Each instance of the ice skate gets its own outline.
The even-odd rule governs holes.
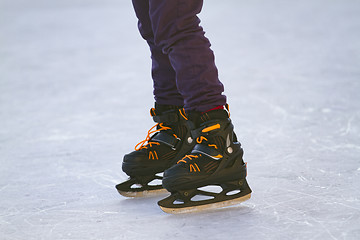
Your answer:
[[[185,156],[173,166],[164,172],[163,185],[172,195],[158,202],[162,210],[168,213],[179,213],[199,211],[206,209],[218,208],[236,204],[249,199],[251,195],[251,190],[246,181],[246,165],[243,161],[243,150],[233,131],[233,126],[229,117],[227,111],[221,109],[208,112],[204,114],[189,114],[190,120],[195,124],[195,130],[191,131],[193,139],[196,139],[196,144],[190,154]],[[207,190],[211,186],[220,190],[216,192]]]
[[[128,197],[138,197],[151,195],[166,191],[161,184],[162,177],[161,174],[164,170],[175,164],[177,160],[182,158],[186,154],[190,152],[194,145],[193,141],[190,137],[190,131],[186,122],[188,121],[183,108],[165,105],[156,105],[156,107],[151,109],[150,113],[156,123],[148,132],[146,138],[135,146],[135,151],[125,155],[123,160],[122,169],[130,178],[126,181],[117,185],[116,188],[121,195]]]

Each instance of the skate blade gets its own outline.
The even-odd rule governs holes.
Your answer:
[[[167,193],[167,190],[165,189],[155,189],[157,190],[152,190],[136,191],[138,192],[132,191],[124,191],[118,190],[119,194],[125,197],[134,198],[146,197],[150,197],[158,195]]]
[[[153,176],[147,176],[135,178],[131,178],[131,177],[127,180],[126,181],[116,185],[115,187],[120,195],[127,197],[135,198],[138,197],[144,197],[153,196],[159,194],[163,192],[168,192],[163,188],[161,184],[159,185],[149,185],[150,182],[154,180],[160,180],[163,178],[162,177],[155,175]]]
[[[169,208],[161,206],[160,207],[165,213],[176,214],[189,213],[193,213],[205,211],[209,210],[222,208],[239,204],[250,199],[251,197],[251,193],[241,197],[225,201],[215,203],[200,205],[191,207],[177,208]]]

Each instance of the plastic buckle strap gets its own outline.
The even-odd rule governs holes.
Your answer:
[[[201,136],[201,130],[203,129],[193,129],[195,130],[191,130],[190,133],[192,138],[195,139],[196,139]]]
[[[169,146],[174,150],[176,150],[178,146],[178,145],[181,141],[181,139],[174,136],[168,134],[164,132],[159,132],[151,138],[151,142],[152,141],[163,143]]]
[[[181,141],[181,139],[177,137],[176,139],[175,137],[176,141],[173,147],[171,148],[174,150],[176,150],[178,146]]]
[[[191,130],[191,135],[193,139],[195,139],[201,136],[205,136],[210,134],[208,132],[204,132],[202,131],[212,125],[210,122],[210,124],[204,125],[196,129]],[[217,121],[212,121],[215,123],[219,122]]]
[[[206,155],[214,159],[215,159],[214,156],[217,156],[222,155],[215,149],[205,145],[201,144],[196,144],[193,149],[192,152],[193,153],[201,153]]]

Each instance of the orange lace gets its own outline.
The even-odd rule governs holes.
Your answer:
[[[181,162],[186,163],[188,162],[184,159],[189,158],[187,159],[192,160],[192,158],[199,158],[197,157],[201,156],[201,154],[199,155],[185,155],[182,159],[177,162],[177,164]]]
[[[150,140],[150,136],[155,133],[164,130],[168,130],[172,128],[165,126],[163,126],[163,123],[158,124],[158,123],[148,130],[148,132],[146,138],[138,143],[135,147],[136,152],[137,151],[143,148],[147,148],[147,147],[149,144],[151,148],[152,146],[152,144],[160,145],[160,143],[156,142],[149,142],[148,141]],[[159,128],[154,130],[154,128],[158,127],[159,125]],[[148,143],[145,145],[146,141]]]
[[[201,136],[196,139],[197,143],[201,144],[203,140],[208,141],[207,138],[206,138],[202,136]]]
[[[197,158],[202,155],[201,154],[199,155],[185,155],[182,159],[177,162],[177,164],[181,162],[186,163],[188,162],[184,159],[189,158],[187,159],[192,160],[193,158]],[[190,172],[198,172],[196,171],[200,172],[201,171],[199,167],[196,163],[190,163],[189,168],[190,168]]]
[[[199,155],[193,155],[189,154],[191,155],[185,155],[182,159],[177,162],[177,164],[181,162],[185,163],[188,162],[184,159],[192,160],[194,158],[199,158],[197,157],[201,156],[201,154]],[[207,138],[203,137],[205,136],[201,136],[197,138],[196,141],[196,142],[200,144],[204,141],[202,140],[208,141]],[[213,144],[209,144],[209,146],[215,146],[217,149],[217,146]]]
[[[187,163],[186,159],[191,160],[193,160],[193,158],[197,158],[202,155],[201,154],[197,155],[193,155],[189,154],[191,155],[185,155],[182,159],[177,162],[178,165],[180,162]],[[208,139],[203,136],[201,136],[196,139],[196,141],[199,145],[200,144],[204,141],[208,141]],[[218,149],[217,145],[213,144],[208,144],[209,147],[215,147],[213,148]],[[213,157],[218,158],[222,158],[223,156],[219,154],[219,155]],[[197,165],[196,166],[198,169]]]
[[[186,163],[188,162],[184,159],[193,160],[193,158],[199,158],[197,157],[201,156],[201,154],[199,155],[193,155],[189,154],[191,155],[185,155],[182,159],[177,162],[177,164],[181,162]],[[196,139],[197,143],[200,143],[198,144],[202,143],[203,140],[208,141],[204,136],[201,136]]]

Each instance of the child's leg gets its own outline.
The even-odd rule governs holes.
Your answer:
[[[183,98],[178,91],[176,84],[176,75],[174,70],[169,61],[168,55],[163,53],[161,47],[155,45],[154,40],[154,36],[149,15],[149,0],[132,0],[133,4],[138,20],[139,20],[138,25],[141,36],[146,40],[149,46],[151,51],[152,65],[152,76],[154,83],[154,94],[155,100],[158,104],[169,105],[183,106],[184,103]]]
[[[210,47],[210,42],[204,35],[204,31],[199,25],[200,21],[197,15],[201,10],[203,2],[202,0],[149,0],[150,18],[154,35],[154,41],[156,45],[161,47],[162,51],[168,55],[172,66],[176,73],[176,81],[178,89],[185,101],[185,109],[198,111],[202,112],[226,104],[226,98],[222,93],[224,90],[222,83],[218,80],[218,72],[214,62],[214,55]]]

